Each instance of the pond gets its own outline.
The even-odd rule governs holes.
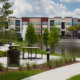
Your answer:
[[[61,39],[59,44],[55,49],[54,53],[65,55],[66,54],[78,56],[80,56],[80,39]],[[43,46],[43,49],[46,50],[45,46]]]
[[[73,55],[80,56],[80,43],[76,43],[66,42],[61,42],[58,47],[55,48],[55,53],[60,54],[64,54],[62,55],[66,54],[70,54]]]

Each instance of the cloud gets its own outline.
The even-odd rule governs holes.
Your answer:
[[[80,0],[59,0],[62,2],[80,2]]]
[[[63,17],[68,16],[79,17],[80,13],[80,9],[78,8],[73,11],[69,12],[71,11],[68,11],[66,6],[60,3],[56,3],[52,0],[15,0],[14,3],[15,3],[13,8],[14,12],[12,15],[12,16],[21,17],[44,17],[42,16],[47,17],[62,16]]]

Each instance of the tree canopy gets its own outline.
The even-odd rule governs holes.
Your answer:
[[[54,25],[51,30],[49,36],[49,44],[51,48],[55,47],[59,41],[60,40],[60,36],[58,28]]]
[[[48,28],[45,28],[44,33],[43,31],[42,37],[44,45],[46,45],[46,49],[48,45],[48,39],[49,33]]]
[[[26,39],[24,40],[28,42],[28,46],[31,46],[38,41],[38,37],[32,24],[31,22],[26,30],[25,38]]]
[[[0,15],[0,27],[4,27],[8,26],[9,19],[8,21],[7,17],[14,12],[12,11],[14,10],[11,10],[12,5],[13,7],[13,3],[8,0],[0,0],[0,4],[2,4],[2,7],[0,9],[1,9],[0,12],[1,10]]]

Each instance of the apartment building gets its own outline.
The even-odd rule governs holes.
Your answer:
[[[65,29],[68,28],[71,24],[72,26],[72,17],[67,17],[63,18],[59,17],[55,17],[53,18],[49,18],[48,23],[49,23],[48,27],[49,25],[49,29],[50,31],[53,25],[55,25],[58,29],[59,27],[60,33],[60,35],[63,36],[65,36],[70,32]]]
[[[9,17],[10,22],[9,25],[8,29],[16,29],[17,33],[22,33],[22,19],[20,18],[13,17]]]
[[[61,18],[63,17],[56,17],[52,18],[44,17],[25,17],[19,18],[13,17],[9,17],[10,20],[9,29],[11,28],[16,29],[17,33],[21,33],[24,40],[25,36],[25,33],[27,28],[30,23],[32,23],[32,24],[35,29],[36,33],[42,35],[43,32],[45,28],[48,28],[49,32],[54,24],[58,29],[59,27],[60,33],[60,34],[63,38],[64,37],[71,34],[70,32],[65,29],[67,28],[71,25],[80,25],[80,19],[76,18],[68,17]]]

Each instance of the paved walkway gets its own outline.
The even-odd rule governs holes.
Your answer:
[[[0,50],[3,51],[7,51],[9,48],[8,49],[9,45],[7,44],[3,45],[5,46],[0,46]]]
[[[66,66],[59,68],[58,68],[44,72],[30,77],[23,79],[21,80],[66,80],[71,77],[75,75],[80,74],[80,63],[75,63],[77,64],[74,64]]]

